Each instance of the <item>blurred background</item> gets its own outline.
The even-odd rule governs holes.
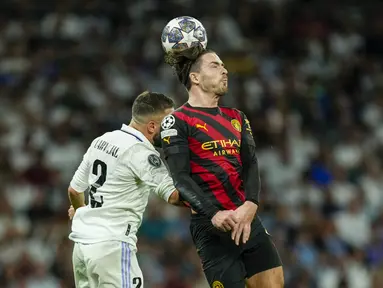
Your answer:
[[[263,180],[262,201],[259,214],[273,237],[284,262],[286,288],[383,288],[383,172],[382,167],[383,145],[383,5],[381,1],[285,0],[173,0],[0,0],[0,287],[51,288],[74,288],[71,262],[72,244],[67,238],[69,232],[67,186],[92,138],[130,121],[130,109],[135,96],[147,89],[171,95],[180,106],[186,99],[186,94],[169,67],[164,64],[160,38],[162,28],[173,17],[185,15],[196,17],[204,24],[209,36],[209,47],[217,51],[230,71],[230,92],[221,103],[243,110],[251,121],[254,130]],[[150,202],[140,233],[138,253],[146,288],[208,288],[201,270],[200,263],[189,234],[189,213],[187,209],[174,208],[153,197]]]

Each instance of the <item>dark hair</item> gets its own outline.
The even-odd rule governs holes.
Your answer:
[[[142,118],[146,117],[150,115],[162,113],[167,109],[175,107],[175,103],[171,98],[164,95],[160,93],[145,91],[136,97],[133,103],[132,108],[132,116],[135,121],[142,122]]]
[[[166,53],[165,58],[165,62],[171,66],[175,71],[180,82],[190,91],[191,85],[189,76],[190,72],[198,72],[200,68],[199,61],[202,56],[209,53],[216,53],[211,50],[205,49],[200,45],[183,50],[177,50]]]

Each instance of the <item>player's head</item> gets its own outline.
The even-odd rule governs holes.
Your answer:
[[[173,100],[163,94],[153,92],[145,91],[136,98],[133,104],[132,109],[132,117],[131,126],[132,126],[142,132],[154,146],[161,147],[160,129],[160,125],[164,117],[174,111],[175,104]]]
[[[165,57],[165,62],[172,66],[176,71],[179,81],[186,87],[189,92],[192,89],[199,89],[206,93],[222,96],[228,91],[228,73],[223,63],[217,54],[213,51],[204,49],[200,46],[196,46],[185,50],[172,52],[170,52]]]

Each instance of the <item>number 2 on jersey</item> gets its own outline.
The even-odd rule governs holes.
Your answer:
[[[100,201],[96,201],[95,197],[94,197],[96,193],[98,188],[99,188],[105,183],[107,174],[107,164],[102,161],[98,159],[94,161],[92,169],[92,173],[97,176],[99,175],[98,171],[99,169],[97,168],[101,167],[101,174],[97,180],[93,185],[91,185],[89,194],[90,198],[90,204],[91,208],[97,208],[102,207],[103,203],[103,198],[102,194],[100,197]]]
[[[141,288],[142,286],[142,279],[140,277],[136,277],[134,278],[133,279],[133,284],[136,285],[135,288]]]

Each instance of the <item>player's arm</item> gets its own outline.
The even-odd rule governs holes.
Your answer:
[[[83,192],[79,192],[74,189],[70,186],[68,188],[68,194],[71,204],[75,210],[83,206],[85,206],[85,199],[84,194]]]
[[[168,203],[173,205],[176,206],[185,207],[189,207],[182,201],[181,201],[178,190],[174,190],[172,194],[171,194],[169,198]],[[169,175],[170,179],[173,179],[170,177]]]
[[[81,163],[75,173],[72,179],[68,188],[68,193],[69,199],[72,205],[75,210],[80,207],[85,206],[85,201],[84,192],[88,189],[89,185],[88,180],[90,165],[89,160],[88,162],[89,148],[88,151],[84,154],[83,159]]]
[[[251,224],[256,214],[259,204],[260,182],[260,178],[257,159],[255,151],[255,142],[252,133],[251,127],[249,122],[245,115],[241,112],[242,121],[241,150],[240,155],[243,167],[242,176],[245,193],[245,203],[236,209],[237,218],[239,222],[232,231],[232,238],[238,246],[240,244],[241,236],[243,244],[247,242],[250,236],[251,230]]]
[[[148,149],[144,144],[138,143],[130,149],[128,154],[126,157],[126,162],[129,163],[128,166],[138,178],[151,188],[151,191],[170,204],[177,206],[183,206],[179,199],[179,195],[178,192],[174,186],[173,181],[168,172],[163,162],[160,158],[158,152]]]
[[[245,192],[246,202],[251,202],[259,206],[259,196],[261,187],[260,172],[259,174],[258,160],[256,154],[256,145],[253,136],[251,127],[249,122],[245,114],[241,112],[242,116],[242,128],[240,157],[242,162],[243,169],[242,176],[244,187]]]
[[[188,145],[188,134],[186,125],[187,124],[172,115],[165,117],[164,122],[170,119],[171,126],[162,125],[161,133],[162,145],[167,163],[176,188],[179,192],[179,197],[182,202],[187,202],[195,212],[208,216],[211,219],[219,210],[204,194],[200,187],[198,185],[191,177],[189,148]]]

